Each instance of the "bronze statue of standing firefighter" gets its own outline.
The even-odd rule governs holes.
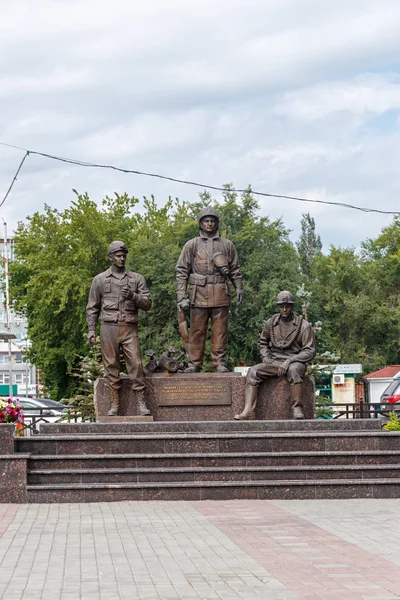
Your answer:
[[[94,277],[90,291],[86,312],[88,328],[88,344],[93,346],[96,336],[96,329],[100,313],[101,315],[100,344],[106,384],[111,391],[112,399],[108,416],[118,416],[119,404],[119,394],[121,386],[120,373],[120,350],[122,350],[126,365],[128,375],[132,382],[132,389],[136,396],[139,415],[146,415],[150,414],[144,399],[145,382],[138,336],[138,309],[148,311],[151,306],[150,294],[143,276],[129,270],[125,266],[128,249],[122,241],[114,241],[109,245],[108,254],[112,264],[110,268]]]
[[[242,280],[236,248],[231,241],[219,236],[219,217],[216,211],[211,208],[204,208],[198,217],[199,225],[199,235],[187,242],[183,248],[176,267],[177,295],[178,310],[185,312],[190,311],[190,328],[188,342],[189,365],[185,372],[193,373],[201,371],[203,362],[208,322],[211,321],[211,355],[212,365],[217,372],[222,373],[227,372],[228,330],[229,307],[230,303],[229,279],[236,290],[238,305],[243,300],[243,291]],[[186,294],[189,285],[189,298]]]
[[[314,332],[310,324],[302,316],[298,316],[293,313],[294,303],[294,295],[287,291],[283,291],[278,294],[276,302],[280,312],[272,316],[266,323],[261,334],[259,341],[260,352],[263,362],[250,368],[246,377],[245,400],[244,411],[233,418],[241,420],[254,419],[258,392],[258,388],[264,379],[271,376],[286,377],[290,385],[292,414],[294,419],[304,419],[303,408],[303,379],[307,365],[316,354],[316,346]]]

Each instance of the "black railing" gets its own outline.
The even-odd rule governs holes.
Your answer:
[[[49,410],[45,408],[35,410],[35,414],[30,414],[27,411],[24,415],[23,422],[17,424],[17,436],[31,435],[29,434],[36,435],[40,433],[40,423],[47,423],[76,422],[81,420],[80,415],[72,412],[64,413],[60,413],[60,415],[55,415],[49,414]]]
[[[400,415],[400,404],[393,404],[393,408],[386,403],[367,403],[363,400],[361,398],[359,402],[351,403],[329,403],[318,406],[319,411],[326,410],[326,416],[320,414],[320,418],[330,418],[334,419],[343,418],[347,419],[352,418],[368,419],[369,418],[378,418],[381,416],[388,418],[390,412],[395,411]]]

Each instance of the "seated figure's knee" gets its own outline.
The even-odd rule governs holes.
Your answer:
[[[288,382],[292,384],[299,383],[303,382],[304,373],[305,375],[306,365],[299,362],[294,362],[289,365],[286,375]]]
[[[247,373],[246,378],[246,385],[258,386],[260,383],[259,377],[257,375],[257,371],[256,369],[257,365],[250,367]]]

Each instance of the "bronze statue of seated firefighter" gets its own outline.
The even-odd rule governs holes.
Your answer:
[[[283,291],[278,294],[276,302],[279,312],[266,321],[259,340],[260,353],[264,362],[250,368],[246,377],[245,400],[245,406],[242,413],[235,415],[234,419],[243,420],[254,419],[258,393],[258,388],[265,379],[272,376],[285,377],[290,385],[292,414],[294,419],[304,419],[303,406],[303,378],[305,374],[307,365],[316,354],[315,336],[311,324],[293,312],[294,304],[294,295],[288,291]]]
[[[146,311],[151,308],[151,301],[150,294],[143,276],[129,270],[125,266],[128,249],[122,241],[114,241],[109,246],[108,255],[112,264],[110,268],[94,277],[90,291],[86,312],[88,328],[88,342],[89,346],[93,345],[96,337],[97,324],[100,316],[101,323],[100,336],[100,344],[106,384],[111,391],[111,406],[108,416],[118,416],[120,401],[119,395],[121,386],[120,373],[120,349],[124,357],[128,375],[132,382],[132,389],[136,397],[139,415],[145,416],[150,414],[145,402],[145,379],[138,336],[138,313],[139,309]]]

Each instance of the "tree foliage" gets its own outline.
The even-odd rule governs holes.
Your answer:
[[[319,355],[327,351],[340,355],[342,362],[362,362],[365,371],[400,362],[399,326],[400,318],[400,219],[396,218],[375,240],[366,240],[359,252],[352,248],[331,248],[323,255],[314,220],[309,214],[303,215],[301,236],[296,250],[282,221],[258,216],[258,205],[249,189],[239,197],[228,184],[219,202],[204,191],[193,204],[170,198],[164,207],[158,207],[153,197],[145,198],[141,211],[138,206],[139,200],[125,194],[106,197],[99,206],[86,195],[75,192],[75,198],[68,209],[62,211],[46,206],[43,213],[36,213],[19,225],[15,237],[16,259],[10,266],[11,292],[15,309],[27,316],[31,341],[30,358],[43,372],[46,385],[54,398],[70,397],[77,391],[77,383],[73,375],[81,357],[89,356],[84,337],[86,332],[85,309],[92,277],[108,267],[107,247],[115,239],[123,240],[129,247],[127,266],[145,276],[153,298],[153,307],[149,312],[140,314],[139,334],[143,353],[152,347],[158,355],[170,345],[183,349],[178,330],[175,294],[175,266],[183,245],[198,232],[197,215],[203,206],[212,205],[220,213],[221,233],[233,241],[238,250],[244,282],[245,298],[240,308],[232,298],[230,325],[229,365],[259,362],[257,343],[263,321],[274,312],[276,294],[283,289],[307,291],[307,316],[312,323],[323,322],[318,335]],[[297,299],[297,313],[302,311],[304,295]]]
[[[299,256],[301,270],[307,281],[313,280],[313,271],[314,261],[317,256],[321,254],[322,246],[321,238],[316,232],[315,220],[311,216],[309,213],[303,213],[301,221],[301,235],[296,245]]]
[[[140,315],[139,335],[143,354],[150,347],[159,354],[171,345],[182,347],[178,329],[175,297],[175,266],[183,245],[198,233],[197,214],[202,207],[211,204],[220,212],[222,233],[235,243],[240,257],[246,295],[243,305],[237,307],[234,298],[231,311],[229,365],[258,362],[257,339],[263,321],[273,311],[275,298],[279,290],[300,282],[297,253],[282,222],[257,217],[258,206],[250,189],[240,197],[227,186],[222,200],[218,202],[205,193],[193,204],[170,199],[163,208],[158,207],[153,197],[144,199],[143,211],[137,211],[138,199],[116,194],[98,206],[85,194],[78,194],[67,210],[61,212],[46,205],[43,215],[36,213],[19,226],[15,235],[16,259],[10,269],[12,295],[15,309],[27,315],[31,342],[31,358],[44,374],[46,384],[54,398],[68,397],[74,394],[77,384],[72,374],[76,368],[79,355],[87,355],[84,337],[86,331],[85,308],[92,277],[108,267],[107,248],[111,241],[121,238],[129,247],[127,267],[144,275],[153,297],[153,307],[148,313]]]
[[[101,361],[100,342],[98,337],[95,344],[88,350],[87,355],[77,356],[78,363],[71,373],[76,383],[76,389],[73,396],[63,401],[71,407],[65,416],[65,420],[69,420],[79,418],[84,421],[89,420],[95,420],[96,417],[94,403],[94,384],[97,379],[104,376],[104,369]]]
[[[45,205],[44,214],[36,213],[18,226],[15,237],[16,245],[16,259],[10,266],[10,289],[16,311],[25,314],[28,319],[28,334],[32,342],[30,353],[31,360],[41,369],[53,397],[58,398],[70,395],[76,384],[69,374],[76,364],[76,355],[84,353],[85,309],[88,289],[94,274],[107,268],[107,248],[110,240],[125,238],[137,224],[135,215],[131,215],[131,210],[139,201],[126,195],[105,199],[100,210],[88,196],[76,194],[76,198],[68,209],[62,212]]]
[[[342,363],[363,363],[364,372],[372,371],[388,364],[399,364],[400,354],[399,324],[400,320],[400,220],[396,217],[391,225],[383,229],[382,233],[374,240],[367,240],[359,253],[353,248],[341,248],[331,247],[327,255],[320,254],[314,259],[314,280],[310,286],[313,293],[310,309],[310,320],[321,320],[323,324],[321,337],[324,350],[331,350],[341,355]]]
[[[383,429],[387,431],[400,431],[400,422],[399,417],[396,411],[390,411],[389,416],[388,422],[383,426]]]

